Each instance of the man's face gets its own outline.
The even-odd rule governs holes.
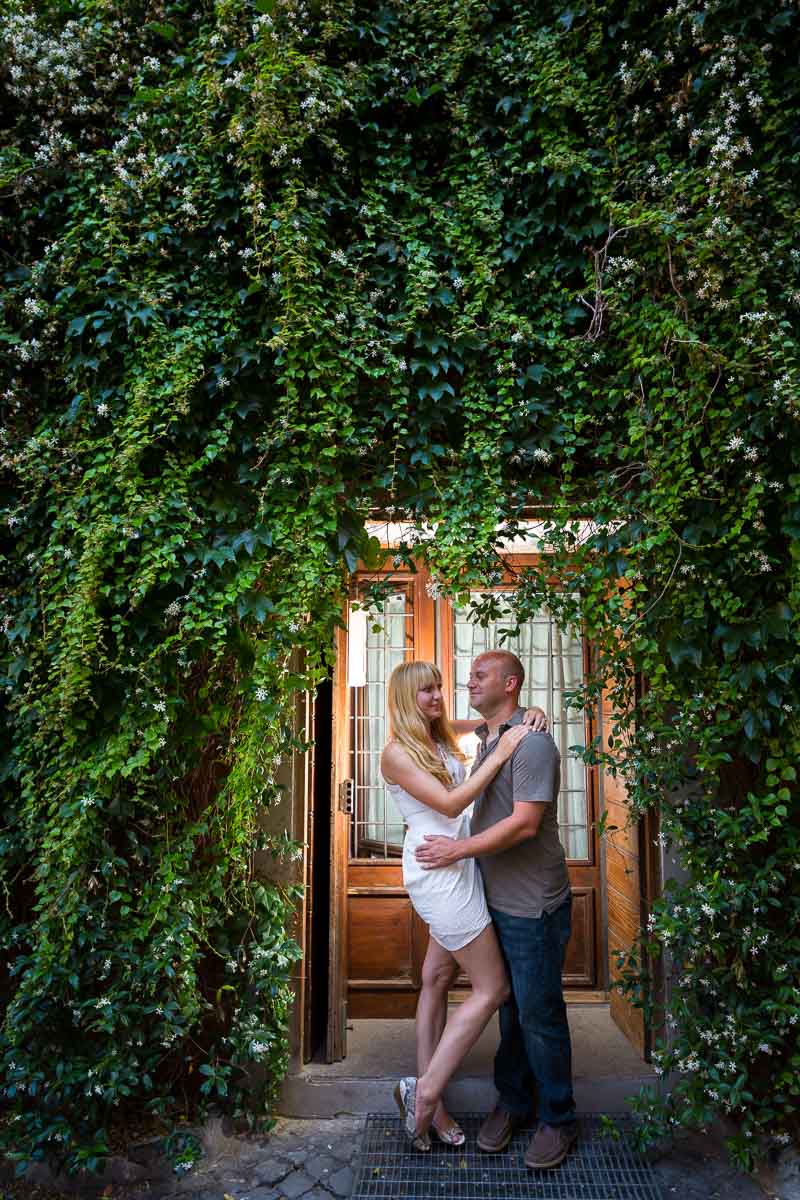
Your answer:
[[[484,715],[491,714],[506,701],[510,693],[507,685],[511,683],[510,678],[503,675],[500,662],[488,656],[478,656],[471,665],[468,687],[471,706]]]

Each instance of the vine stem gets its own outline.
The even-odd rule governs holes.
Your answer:
[[[662,590],[656,598],[643,612],[638,614],[630,623],[623,628],[623,632],[626,636],[635,625],[646,617],[660,602],[668,590],[682,557],[682,548],[679,543],[678,554],[669,576]]]

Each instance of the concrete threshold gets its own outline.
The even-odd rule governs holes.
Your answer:
[[[370,1113],[396,1113],[392,1092],[398,1077],[359,1077],[315,1075],[310,1069],[286,1078],[277,1110],[286,1117],[323,1118]],[[652,1086],[657,1082],[652,1074],[645,1074],[638,1077],[623,1078],[575,1079],[575,1098],[578,1111],[586,1114],[630,1112],[632,1098],[644,1087]],[[490,1077],[456,1077],[446,1090],[447,1103],[453,1113],[488,1112],[495,1104],[496,1093]]]
[[[285,1116],[330,1118],[338,1115],[395,1112],[392,1091],[399,1077],[413,1073],[416,1058],[414,1020],[355,1020],[348,1025],[347,1056],[342,1062],[328,1064],[313,1062],[286,1078],[278,1109]],[[660,1082],[612,1021],[608,1004],[568,1004],[577,1109],[586,1114],[629,1111],[631,1099],[645,1087],[658,1087]],[[496,1016],[470,1051],[448,1087],[446,1097],[453,1112],[468,1113],[486,1111],[494,1105],[493,1061],[499,1035]]]

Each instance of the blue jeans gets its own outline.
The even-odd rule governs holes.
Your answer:
[[[539,1120],[551,1125],[567,1124],[575,1119],[571,1072],[571,1042],[561,979],[565,954],[571,931],[571,896],[556,910],[539,918],[521,918],[490,908],[490,912],[510,977],[511,995],[499,1010],[501,1041],[495,1058],[494,1079],[501,1105],[514,1116],[530,1115],[534,1083],[538,1099]]]

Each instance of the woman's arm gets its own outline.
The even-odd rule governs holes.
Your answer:
[[[402,786],[409,794],[429,807],[449,817],[458,816],[480,793],[491,780],[519,743],[531,730],[531,726],[522,724],[511,727],[503,734],[494,750],[488,755],[478,770],[462,783],[449,790],[432,775],[415,764],[406,751],[398,743],[389,742],[381,755],[381,771],[387,781]]]
[[[454,733],[458,736],[474,733],[483,720],[453,719],[450,723]]]
[[[543,709],[537,706],[526,710],[523,719],[535,732],[547,732],[548,724],[548,719]],[[474,733],[479,726],[483,723],[483,719],[454,719],[450,722],[454,733],[458,736]]]

